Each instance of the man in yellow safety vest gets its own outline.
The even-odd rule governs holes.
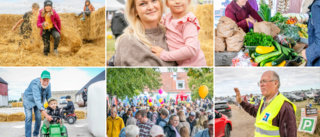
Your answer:
[[[296,110],[296,106],[280,93],[278,89],[279,89],[280,85],[280,80],[279,76],[276,72],[272,71],[267,71],[262,74],[260,81],[257,83],[260,88],[261,92],[264,97],[262,98],[260,103],[256,106],[251,104],[247,102],[242,101],[240,92],[238,88],[234,88],[236,94],[236,98],[237,102],[241,105],[244,110],[254,117],[256,117],[255,127],[255,137],[297,137],[297,131],[295,114]]]
[[[249,102],[250,101],[249,103],[254,105],[255,104],[255,100],[252,94],[250,94]]]

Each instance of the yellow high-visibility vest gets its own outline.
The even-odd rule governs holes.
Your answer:
[[[255,104],[255,101],[253,101],[253,98],[248,99],[250,100],[250,104]]]
[[[263,104],[263,99],[262,99],[257,113],[255,127],[256,125],[255,136],[256,137],[280,137],[279,127],[275,126],[272,125],[272,121],[278,114],[285,100],[286,101],[289,102],[293,107],[295,113],[296,111],[296,106],[289,100],[284,96],[282,94],[278,94],[271,103],[260,113],[261,108]]]

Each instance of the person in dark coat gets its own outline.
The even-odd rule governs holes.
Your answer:
[[[123,13],[123,9],[121,9],[117,11],[116,12],[112,18],[111,23],[111,29],[114,36],[115,34],[115,38],[118,39],[116,38],[122,34],[124,29],[128,26]]]
[[[132,110],[130,107],[127,111],[127,113],[123,114],[123,117],[122,118],[124,122],[125,126],[128,126],[126,124],[127,120],[131,117],[133,117]]]
[[[74,110],[74,104],[71,100],[71,96],[67,95],[69,96],[66,96],[66,99],[68,102],[66,107],[63,107],[63,116],[65,116],[69,113],[75,113],[73,112]]]
[[[84,107],[88,106],[86,105],[87,99],[87,88],[85,86],[83,93],[82,91],[82,95],[84,102]]]
[[[179,116],[175,114],[174,114],[172,115],[171,115],[168,123],[164,128],[164,132],[166,136],[167,137],[175,137],[180,136],[180,135],[178,131],[177,127],[179,123]]]

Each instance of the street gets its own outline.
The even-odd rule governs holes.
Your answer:
[[[23,121],[19,122],[0,122],[0,130],[1,136],[8,137],[24,137],[25,135],[25,122]],[[66,122],[64,124],[66,127],[68,131],[68,136],[71,137],[92,137],[93,135],[89,132],[88,128],[87,121],[86,119],[79,119],[81,120],[77,120],[73,125],[71,125]],[[34,127],[34,120],[32,126],[33,124],[32,130]],[[43,124],[43,121],[42,122]],[[42,127],[42,124],[41,125]],[[33,130],[32,131],[33,133]]]

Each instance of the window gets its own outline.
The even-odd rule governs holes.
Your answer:
[[[185,84],[184,80],[177,80],[176,83],[176,89],[185,89]]]

